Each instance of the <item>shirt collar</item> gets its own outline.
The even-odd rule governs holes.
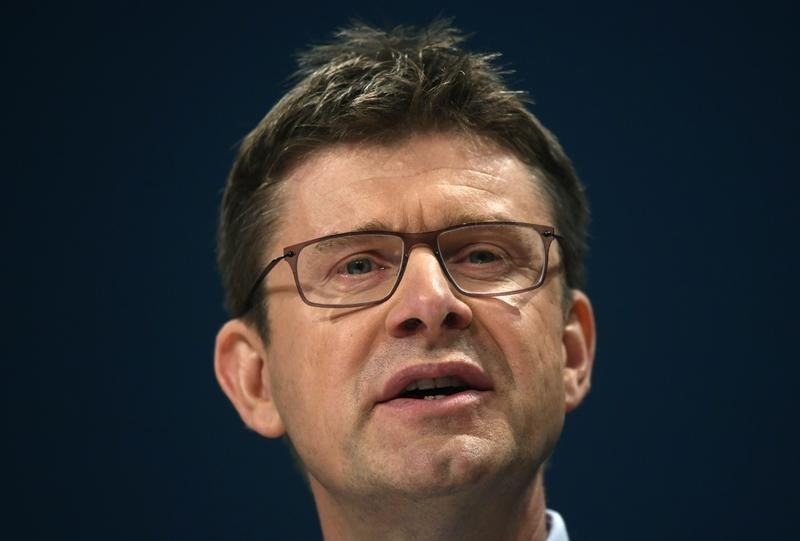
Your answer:
[[[548,509],[546,513],[548,529],[548,535],[545,541],[569,541],[569,540],[564,520],[558,512]]]

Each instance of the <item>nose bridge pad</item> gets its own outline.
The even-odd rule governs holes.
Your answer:
[[[415,249],[422,247],[427,247],[430,251],[430,256],[432,256],[436,262],[436,267],[448,288],[453,287],[441,256],[436,248],[435,244],[428,242],[417,243],[409,248],[405,256],[406,262],[404,272],[404,279],[407,277],[410,266],[411,268],[412,256]]]
[[[413,315],[402,324],[408,329],[413,330],[431,324],[446,324],[455,317],[452,313],[452,299],[448,298],[456,295],[457,291],[450,280],[439,256],[432,251],[423,251],[412,261],[411,252],[407,256],[406,277],[403,279],[409,281],[409,287],[414,288],[409,292],[415,299],[414,303],[421,301],[425,304],[433,303],[445,309],[445,313],[441,314],[443,320],[434,322],[429,320],[433,314],[426,309],[422,309],[425,314]],[[438,308],[432,311],[437,312]]]
[[[401,291],[397,292],[402,298],[396,300],[388,316],[387,323],[389,330],[394,336],[401,337],[423,334],[431,339],[444,329],[455,329],[468,327],[472,318],[470,308],[460,300],[457,294],[458,290],[452,283],[448,276],[441,259],[429,243],[415,243],[405,255],[404,275],[398,287]],[[426,246],[430,249],[413,252],[418,248]],[[432,265],[431,256],[436,261],[434,269]]]

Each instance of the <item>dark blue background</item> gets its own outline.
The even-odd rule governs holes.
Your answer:
[[[535,111],[561,139],[588,187],[594,213],[589,287],[600,327],[594,389],[586,404],[571,416],[548,474],[548,502],[565,516],[573,539],[798,539],[798,398],[797,202],[798,12],[786,2],[653,4],[577,2],[469,5],[451,0],[433,8],[409,1],[379,8],[375,3],[270,5],[119,3],[78,8],[40,4],[6,13],[0,25],[3,61],[3,215],[6,316],[2,386],[5,458],[3,527],[17,538],[148,539],[251,539],[316,538],[318,529],[312,503],[282,444],[261,439],[245,430],[212,377],[213,335],[225,318],[213,253],[217,207],[236,144],[286,89],[294,52],[357,15],[375,23],[421,23],[440,13],[456,16],[456,24],[474,34],[473,49],[500,52],[516,71],[511,83],[536,97]]]

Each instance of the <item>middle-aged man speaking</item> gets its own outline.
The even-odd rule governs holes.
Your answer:
[[[588,391],[595,348],[595,329],[590,301],[581,290],[588,209],[583,190],[570,163],[554,138],[526,108],[521,95],[506,88],[492,58],[464,51],[462,34],[441,21],[420,30],[401,28],[383,32],[360,24],[338,32],[333,42],[313,48],[300,58],[299,80],[244,140],[225,189],[219,233],[219,260],[232,319],[223,326],[216,339],[215,370],[221,386],[248,427],[267,438],[287,437],[300,459],[314,497],[324,537],[329,540],[425,539],[564,540],[567,532],[559,514],[546,509],[542,470],[560,435],[566,413],[579,405]]]

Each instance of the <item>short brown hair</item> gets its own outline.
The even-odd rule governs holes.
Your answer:
[[[233,317],[246,317],[259,326],[266,340],[266,301],[258,294],[250,310],[245,306],[250,288],[265,262],[263,258],[282,215],[282,178],[301,159],[317,149],[341,142],[363,142],[387,144],[421,132],[450,132],[484,138],[512,152],[539,178],[552,206],[556,229],[565,239],[561,245],[566,285],[570,288],[583,288],[588,206],[584,191],[572,165],[555,138],[524,105],[530,101],[525,93],[509,90],[503,80],[506,73],[495,65],[497,54],[475,54],[461,48],[466,37],[446,20],[439,20],[424,28],[397,27],[386,31],[358,23],[336,32],[333,42],[313,47],[298,57],[297,83],[244,139],[228,179],[222,203],[218,240],[218,259],[226,294],[226,307]]]

